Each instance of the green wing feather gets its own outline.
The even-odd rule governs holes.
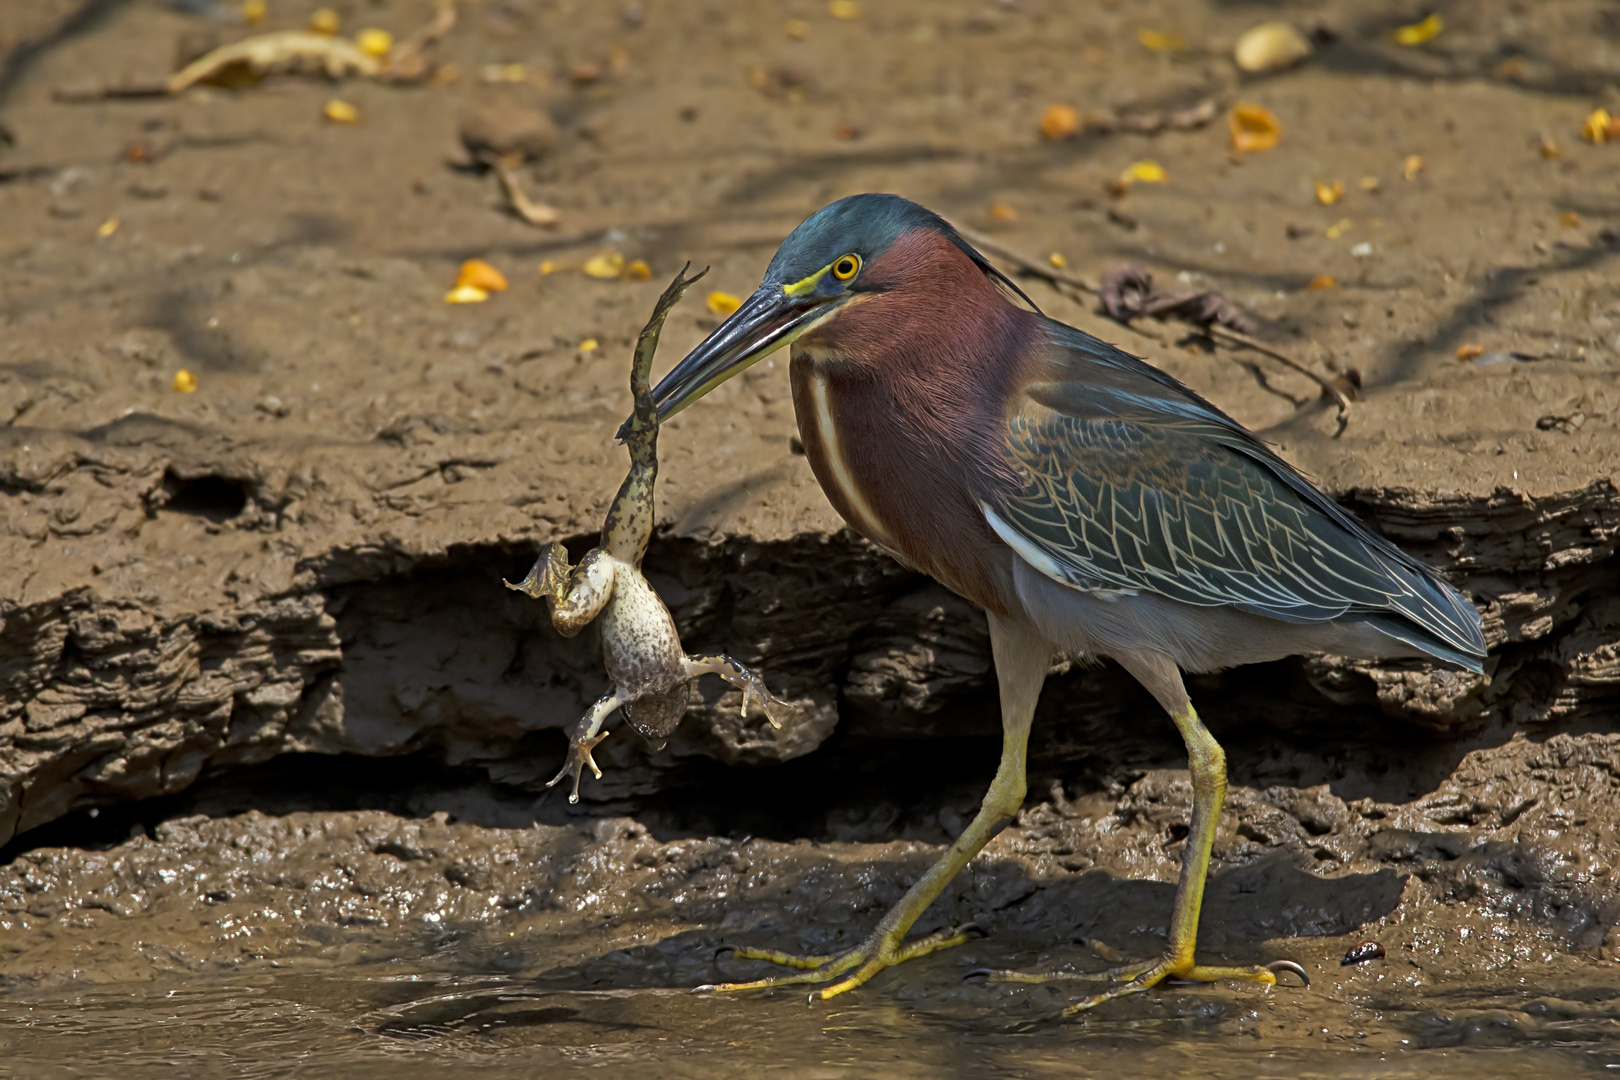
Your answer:
[[[1165,374],[1077,330],[1052,322],[1064,379],[1031,385],[1005,430],[1004,453],[1025,483],[988,501],[1010,543],[1039,570],[1074,587],[1107,595],[1150,593],[1195,606],[1224,606],[1292,622],[1318,622],[1350,615],[1370,618],[1399,638],[1474,668],[1485,651],[1477,612],[1463,597],[1429,570],[1363,527],[1238,424]]]

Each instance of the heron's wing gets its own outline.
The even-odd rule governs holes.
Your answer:
[[[986,500],[986,513],[999,535],[1036,569],[1072,587],[1103,593],[1150,593],[1196,606],[1226,606],[1287,621],[1314,623],[1346,615],[1390,616],[1418,631],[1412,644],[1475,656],[1485,652],[1477,614],[1468,602],[1423,566],[1372,533],[1325,497],[1249,432],[1169,376],[1079,331],[1051,322],[1059,378],[1027,386],[1005,429],[1004,452],[1024,483]]]

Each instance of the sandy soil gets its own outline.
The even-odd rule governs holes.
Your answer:
[[[723,1049],[742,1065],[913,1063],[917,1072],[1062,1071],[1084,1047],[1100,1072],[1131,1056],[1251,1074],[1255,1047],[1292,1072],[1488,1070],[1504,1048],[1572,1073],[1607,1063],[1620,1042],[1614,863],[1620,856],[1619,492],[1620,150],[1578,138],[1594,106],[1620,110],[1620,28],[1597,0],[1442,3],[1443,34],[1413,49],[1387,35],[1424,12],[1399,3],[875,3],[845,21],[819,3],[613,4],[473,0],[430,58],[458,72],[418,86],[281,76],[247,88],[98,99],[161,81],[197,34],[234,41],[244,26],[151,1],[5,5],[0,20],[0,408],[0,843],[0,1017],[30,1063],[59,1064],[68,1037],[89,1060],[205,1062],[311,1040],[352,1075],[382,1070],[398,1045],[424,1066],[581,1067],[600,1058],[681,1074]],[[1073,1025],[1051,1024],[1062,996],[960,982],[977,965],[1105,967],[1084,941],[1151,953],[1168,909],[1189,794],[1175,733],[1117,670],[1059,674],[1042,704],[1030,804],[929,919],[980,918],[990,938],[894,972],[832,1010],[790,994],[710,1005],[664,992],[714,979],[713,948],[724,940],[817,949],[860,936],[971,813],[993,768],[995,719],[987,643],[976,613],[842,531],[799,453],[782,365],[761,365],[672,422],[662,438],[662,529],[647,565],[693,648],[726,648],[802,705],[783,733],[736,720],[736,696],[709,685],[668,750],[610,738],[579,809],[534,796],[602,675],[590,641],[559,642],[535,606],[499,589],[551,538],[586,548],[625,464],[609,436],[625,412],[628,347],[663,283],[685,260],[714,267],[702,286],[746,295],[784,233],[825,201],[860,190],[897,190],[1041,263],[1054,253],[1089,281],[1128,259],[1173,288],[1215,288],[1258,318],[1260,337],[1317,371],[1362,385],[1343,434],[1314,383],[1266,357],[1147,320],[1128,329],[1036,276],[1019,280],[1046,311],[1152,359],[1267,436],[1352,508],[1471,592],[1494,649],[1487,679],[1314,658],[1201,678],[1192,689],[1234,764],[1203,941],[1212,956],[1300,959],[1314,974],[1310,992],[1178,987]],[[541,110],[556,123],[555,147],[519,175],[561,222],[537,229],[506,211],[494,176],[470,167],[457,128],[476,109]],[[1280,15],[1318,33],[1318,54],[1294,71],[1248,80],[1226,58],[1242,29]],[[1235,157],[1223,113],[1236,100],[1264,104],[1284,126],[1276,150]],[[346,34],[372,24],[403,38],[433,14],[428,0],[337,4]],[[499,266],[512,287],[477,306],[442,301],[466,257]],[[669,320],[661,367],[718,323],[697,295]],[[597,281],[576,268],[602,250],[649,263],[651,280]],[[1042,110],[1073,104],[1093,125],[1073,139],[1042,139]],[[1207,101],[1215,119],[1187,130],[1129,130]],[[302,27],[316,3],[270,0],[265,30]],[[1109,181],[1146,158],[1170,178],[1113,195]],[[1345,949],[1370,939],[1387,957],[1341,968]],[[1141,30],[1175,33],[1184,51],[1146,49]],[[355,126],[322,119],[333,97],[359,109]],[[1339,180],[1347,193],[1322,206],[1313,185]]]

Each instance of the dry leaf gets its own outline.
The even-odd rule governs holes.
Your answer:
[[[1425,168],[1424,159],[1418,155],[1410,155],[1405,158],[1403,165],[1403,176],[1408,181],[1414,180]]]
[[[1565,211],[1559,215],[1559,222],[1562,227],[1569,228],[1573,228],[1578,227],[1581,223],[1581,217],[1576,211]]]
[[[623,274],[624,280],[650,281],[651,275],[650,265],[645,260],[637,259],[628,263],[625,267]]]
[[[330,8],[318,8],[309,16],[308,27],[311,32],[326,35],[335,35],[340,27],[340,18],[337,12]]]
[[[845,20],[851,20],[861,18],[861,4],[856,0],[829,0],[828,11],[833,18]]]
[[[251,26],[256,25],[263,20],[266,14],[266,5],[265,0],[244,0],[241,6],[241,14],[244,23]]]
[[[1239,102],[1232,107],[1227,116],[1233,151],[1241,152],[1257,152],[1272,149],[1278,144],[1282,132],[1280,122],[1269,110],[1257,104]]]
[[[245,76],[251,79],[273,74],[300,72],[318,73],[335,80],[354,74],[367,77],[377,76],[383,69],[379,62],[351,42],[307,31],[279,31],[254,36],[211,51],[170,76],[164,86],[171,95],[201,82],[231,82]]]
[[[724,316],[729,315],[739,309],[742,303],[741,298],[733,294],[717,291],[708,293],[707,306],[710,312],[716,315]]]
[[[795,40],[802,40],[808,35],[809,25],[806,21],[799,19],[789,19],[786,24],[786,32],[789,37]]]
[[[1335,288],[1337,283],[1334,278],[1326,274],[1313,277],[1306,286],[1308,290],[1317,291]]]
[[[595,351],[600,347],[597,340],[593,338],[585,338],[579,344],[578,351],[582,353],[587,353]]]
[[[1557,160],[1560,156],[1560,150],[1556,143],[1544,134],[1539,141],[1539,153],[1542,158],[1548,160]]]
[[[1404,46],[1415,46],[1425,43],[1440,34],[1444,28],[1442,18],[1436,14],[1430,14],[1420,22],[1400,27],[1393,32],[1393,40]]]
[[[1477,344],[1468,343],[1460,345],[1456,351],[1456,357],[1458,361],[1465,362],[1475,360],[1483,354],[1483,347]]]
[[[1324,230],[1324,236],[1328,239],[1336,239],[1352,228],[1352,223],[1350,219],[1346,218],[1335,223]]]
[[[1168,52],[1178,52],[1185,51],[1185,42],[1178,36],[1149,29],[1143,28],[1138,31],[1138,41],[1145,47],[1153,51]]]
[[[1343,181],[1335,180],[1331,184],[1318,181],[1314,183],[1315,198],[1322,205],[1334,205],[1342,199],[1345,191]]]
[[[198,381],[193,373],[185,369],[180,369],[174,375],[171,386],[174,391],[182,393],[194,393],[198,387]]]
[[[590,277],[606,280],[619,278],[623,272],[625,264],[624,256],[616,251],[605,251],[592,256],[586,260],[582,267],[583,272]]]
[[[1359,187],[1363,190],[1369,192],[1376,192],[1380,190],[1381,183],[1378,177],[1374,176],[1363,176],[1359,182]]]
[[[508,281],[499,270],[489,263],[480,259],[469,259],[462,264],[456,280],[456,287],[472,286],[488,292],[505,291],[508,287]]]
[[[1080,115],[1077,110],[1070,106],[1061,104],[1051,104],[1043,112],[1040,123],[1040,133],[1045,139],[1054,140],[1077,135],[1081,129]]]
[[[989,210],[989,215],[993,220],[1009,222],[1017,220],[1018,216],[1017,209],[1007,204],[998,202],[992,204]]]
[[[1066,258],[1061,253],[1053,252],[1048,257],[1048,261],[1051,266],[1058,269],[1066,268],[1068,264]]]
[[[542,260],[538,265],[538,272],[543,276],[549,275],[562,269],[558,264],[551,260]]]
[[[105,239],[113,235],[120,226],[121,222],[117,216],[113,216],[104,221],[97,229],[96,234],[98,238]]]
[[[1280,70],[1306,60],[1314,52],[1310,41],[1292,24],[1282,21],[1273,21],[1251,28],[1240,37],[1234,49],[1234,61],[1241,70],[1251,74],[1257,74]]]
[[[459,285],[446,294],[444,298],[446,303],[457,304],[482,303],[488,299],[490,294],[486,290],[473,285]]]

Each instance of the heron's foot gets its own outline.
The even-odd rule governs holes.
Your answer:
[[[572,788],[569,798],[571,804],[579,802],[579,786],[583,769],[589,767],[596,779],[601,779],[603,773],[591,757],[595,746],[608,736],[609,732],[603,731],[593,736],[578,736],[571,743],[563,767],[546,785],[548,789],[554,786],[566,777],[572,776]]]
[[[776,976],[748,982],[713,984],[696,987],[693,992],[725,992],[751,990],[780,986],[832,983],[811,995],[824,1000],[858,987],[887,967],[963,943],[980,931],[976,924],[968,923],[905,943],[891,932],[879,930],[861,945],[842,954],[822,955],[802,955],[745,947],[726,947],[736,957],[765,961],[802,970],[797,974]]]
[[[559,598],[567,591],[566,587],[571,568],[569,564],[566,550],[561,543],[553,542],[548,544],[523,580],[515,584],[503,578],[503,584],[510,590],[521,592],[533,599]]]
[[[1302,966],[1291,961],[1275,961],[1265,965],[1235,966],[1198,965],[1188,954],[1171,953],[1154,961],[1113,968],[1104,973],[1059,972],[1033,973],[1014,971],[983,971],[972,973],[985,976],[990,982],[1042,983],[1064,981],[1110,981],[1115,984],[1107,989],[1088,996],[1065,1009],[1063,1016],[1069,1016],[1090,1009],[1106,1001],[1147,990],[1167,980],[1203,982],[1237,979],[1273,986],[1278,984],[1278,974],[1285,972],[1293,973],[1305,987],[1309,987],[1309,979]]]

